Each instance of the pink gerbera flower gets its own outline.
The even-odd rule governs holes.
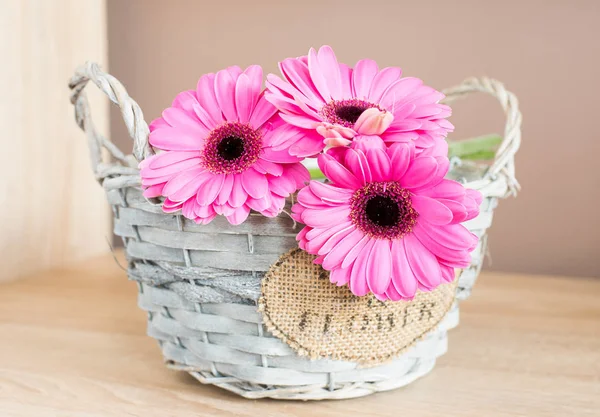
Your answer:
[[[387,148],[380,139],[370,139],[368,144],[359,138],[352,147],[336,148],[318,156],[319,166],[331,183],[312,181],[298,193],[298,203],[293,206],[293,217],[306,225],[298,235],[300,247],[312,254],[319,255],[315,261],[329,271],[331,281],[339,286],[347,284],[355,295],[362,296],[371,292],[381,299],[401,300],[413,298],[417,289],[428,291],[454,279],[454,269],[469,266],[471,252],[479,240],[460,223],[477,216],[481,199],[480,192],[467,189],[457,182],[444,178],[449,166],[447,158],[438,152],[416,152],[412,142],[394,144]]]
[[[278,65],[285,81],[272,74],[267,77],[267,97],[282,113],[282,118],[296,129],[289,127],[288,133],[280,138],[274,145],[288,147],[293,155],[311,156],[316,154],[326,147],[349,145],[355,137],[362,135],[378,135],[387,143],[414,141],[417,148],[427,148],[433,146],[437,139],[444,138],[454,127],[445,119],[452,113],[448,106],[438,103],[445,96],[416,78],[401,78],[401,68],[391,67],[379,70],[375,61],[366,59],[358,61],[354,69],[338,62],[332,48],[323,45],[318,52],[311,48],[307,56],[286,59]]]
[[[224,215],[231,224],[239,224],[247,218],[251,209],[272,218],[282,211],[287,197],[303,185],[309,178],[308,171],[283,147],[273,149],[272,144],[286,126],[276,112],[276,108],[261,94],[262,70],[259,66],[250,66],[244,72],[238,67],[230,67],[217,73],[201,76],[196,90],[184,91],[176,97],[171,107],[164,110],[161,117],[151,123],[149,141],[152,146],[165,152],[149,158],[140,163],[142,182],[145,197],[165,197],[163,209],[166,213],[181,210],[184,216],[206,225],[217,215]]]

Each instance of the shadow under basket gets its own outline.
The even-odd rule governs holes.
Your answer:
[[[447,351],[447,332],[459,323],[458,303],[468,297],[481,268],[486,249],[487,234],[498,199],[514,194],[519,189],[514,174],[514,156],[519,147],[521,118],[516,98],[497,81],[487,78],[469,79],[459,86],[444,91],[446,103],[476,91],[490,94],[498,99],[507,116],[504,138],[491,165],[483,167],[459,161],[454,164],[449,176],[462,182],[466,187],[479,190],[484,197],[479,216],[464,225],[481,239],[472,256],[472,264],[460,272],[454,297],[447,312],[435,326],[396,357],[373,366],[365,366],[357,362],[327,358],[316,359],[303,356],[268,330],[258,306],[263,277],[281,255],[298,247],[295,238],[300,228],[285,212],[275,218],[267,218],[252,212],[247,221],[238,226],[231,226],[221,215],[208,225],[198,225],[180,215],[163,213],[160,205],[147,201],[142,195],[138,163],[153,152],[148,142],[148,128],[140,108],[115,78],[101,71],[96,64],[90,63],[77,70],[70,83],[77,122],[88,138],[94,172],[105,190],[114,214],[114,232],[123,238],[128,260],[128,276],[139,285],[138,305],[148,313],[148,334],[157,340],[169,367],[188,372],[202,383],[215,385],[247,398],[265,398],[311,400],[352,398],[397,388],[408,384],[432,370],[438,357]],[[84,88],[90,79],[119,107],[133,141],[133,155],[126,155],[94,129]],[[111,159],[102,158],[107,150]]]

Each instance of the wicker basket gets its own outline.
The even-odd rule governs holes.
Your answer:
[[[148,334],[158,340],[168,367],[186,371],[203,383],[215,385],[248,398],[307,399],[338,399],[362,396],[403,386],[428,373],[447,348],[447,331],[458,324],[457,301],[439,325],[402,355],[383,364],[366,368],[352,362],[325,359],[313,360],[300,356],[286,344],[268,332],[256,307],[262,277],[281,254],[297,246],[295,224],[286,213],[272,219],[252,214],[244,224],[233,227],[220,216],[207,226],[198,225],[182,216],[163,213],[158,203],[147,201],[141,194],[138,161],[154,153],[148,142],[149,130],[139,107],[115,78],[101,71],[96,64],[91,63],[79,68],[70,83],[77,122],[88,138],[94,172],[105,189],[114,214],[114,232],[123,238],[127,253],[129,278],[139,283],[139,307],[148,312]],[[514,156],[519,147],[521,117],[515,96],[495,80],[474,78],[446,91],[446,103],[474,92],[486,93],[498,98],[507,116],[504,138],[492,165],[483,171],[458,163],[451,173],[468,187],[480,190],[484,197],[480,215],[465,225],[481,239],[472,257],[472,265],[461,273],[455,300],[467,299],[480,270],[486,249],[486,231],[490,227],[497,200],[515,193],[519,189],[514,174]],[[84,89],[90,79],[119,107],[133,141],[133,155],[125,155],[94,129]],[[110,161],[103,160],[103,148],[111,155]]]

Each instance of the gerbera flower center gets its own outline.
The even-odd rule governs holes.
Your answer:
[[[239,158],[243,154],[244,150],[244,140],[241,138],[232,136],[222,139],[221,141],[217,146],[217,152],[219,156],[226,160],[230,161]]]
[[[400,187],[398,182],[378,182],[370,183],[355,192],[351,200],[351,218],[354,224],[363,232],[375,238],[388,239],[399,239],[412,231],[419,214],[413,209],[409,191]]]
[[[365,207],[366,216],[370,222],[379,226],[387,227],[392,226],[398,223],[400,212],[397,202],[390,197],[384,196],[375,196],[368,200]]]
[[[240,173],[244,171],[257,161],[262,147],[262,136],[259,130],[253,129],[250,125],[237,122],[227,122],[211,131],[206,141],[201,160],[202,164],[210,171],[217,174],[221,174]]]
[[[378,106],[363,100],[355,99],[347,99],[345,100],[334,100],[325,105],[321,110],[322,117],[329,123],[341,125],[345,127],[352,128],[362,113],[369,108],[379,108]]]

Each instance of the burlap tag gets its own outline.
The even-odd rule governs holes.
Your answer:
[[[303,356],[309,356],[314,359],[323,358],[353,361],[365,365],[376,365],[398,355],[411,346],[437,325],[449,310],[454,300],[457,279],[452,283],[443,285],[430,292],[419,292],[412,301],[382,302],[371,295],[360,297],[353,295],[346,286],[340,287],[330,283],[328,272],[312,262],[315,257],[300,249],[294,249],[281,257],[269,270],[262,281],[262,295],[259,301],[259,309],[263,314],[263,319],[269,331],[282,340]]]

